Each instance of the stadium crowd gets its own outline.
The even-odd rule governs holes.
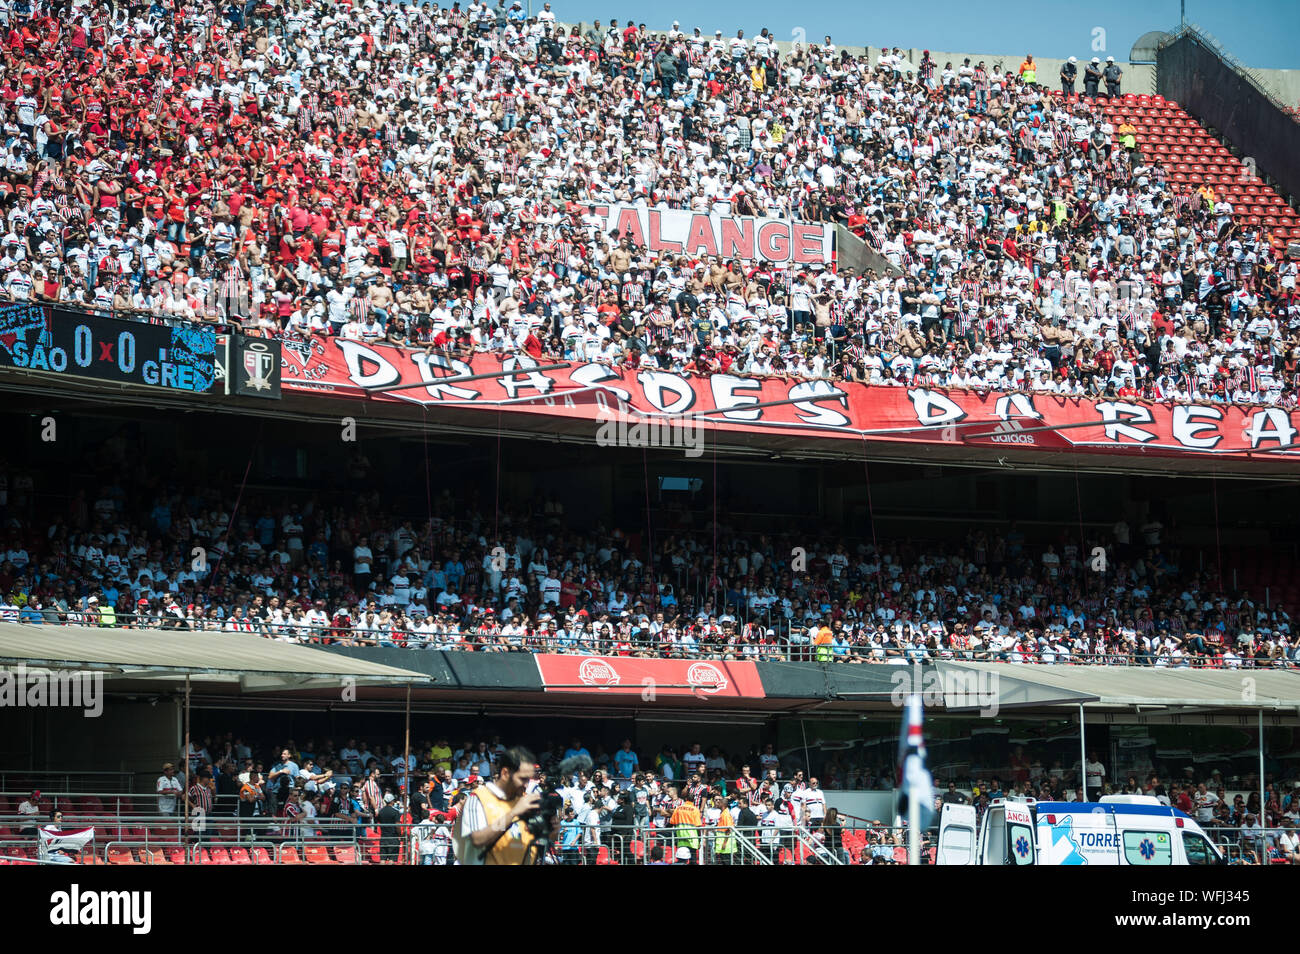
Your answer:
[[[444,491],[433,498],[429,519],[412,520],[370,488],[345,504],[313,494],[271,498],[250,493],[239,500],[210,488],[177,489],[122,449],[104,482],[70,490],[62,513],[34,507],[30,475],[6,471],[0,496],[8,531],[0,556],[0,619],[38,624],[74,623],[260,634],[280,640],[439,649],[747,659],[799,659],[859,663],[961,658],[1054,663],[1085,662],[1180,666],[1289,666],[1300,662],[1300,639],[1283,604],[1264,606],[1162,543],[1163,525],[1154,517],[1138,528],[1120,520],[1106,535],[1063,527],[1026,534],[1013,522],[1000,532],[972,527],[961,541],[865,540],[830,532],[763,534],[718,519],[705,524],[669,507],[653,539],[604,526],[577,530],[553,497],[494,509]],[[1096,569],[1097,546],[1109,557],[1103,569]]]
[[[331,3],[284,0],[92,3],[84,0],[6,4],[0,104],[5,134],[0,282],[10,299],[55,301],[153,320],[234,323],[253,333],[344,337],[454,353],[514,351],[623,366],[950,387],[1121,396],[1148,400],[1297,403],[1300,313],[1294,260],[1276,258],[1265,229],[1241,224],[1223,195],[1177,192],[1128,131],[1111,127],[1093,95],[1114,64],[1088,66],[1083,97],[1054,96],[1032,65],[908,63],[897,49],[868,60],[826,40],[781,51],[770,33],[654,31],[630,21],[565,28],[549,5],[528,18],[520,5]],[[842,223],[890,262],[888,272],[781,268],[704,254],[658,254],[602,229],[589,208],[599,202]]]
[[[804,765],[804,752],[777,753],[771,743],[752,747],[744,757],[696,742],[665,746],[650,758],[638,753],[629,738],[612,752],[574,738],[567,745],[548,742],[540,748],[539,771],[529,790],[555,788],[564,800],[560,854],[593,853],[613,835],[627,839],[653,831],[675,832],[692,851],[705,844],[716,858],[720,829],[756,829],[761,847],[789,847],[799,828],[832,850],[841,851],[843,829],[866,829],[862,861],[891,860],[903,838],[888,820],[847,818],[828,803],[826,790],[894,789],[894,766],[874,764],[861,752],[816,753],[820,778]],[[281,817],[311,838],[338,824],[371,824],[386,805],[407,813],[411,827],[431,822],[429,854],[447,862],[451,828],[465,795],[494,774],[505,747],[499,736],[451,745],[448,737],[414,742],[408,754],[394,743],[373,746],[351,737],[340,747],[330,740],[252,746],[228,733],[191,743],[188,767],[211,794],[204,807],[216,816]],[[1300,863],[1295,825],[1300,824],[1300,782],[1267,780],[1263,813],[1256,776],[1227,780],[1220,770],[1186,768],[1183,777],[1165,782],[1155,773],[1111,779],[1093,754],[1086,765],[1091,799],[1107,794],[1147,794],[1192,816],[1207,830],[1221,829],[1227,842],[1261,854],[1274,850]],[[936,807],[949,802],[973,805],[981,816],[994,800],[1021,795],[1043,801],[1080,801],[1083,768],[1030,759],[1021,748],[1002,772],[949,781],[936,795]],[[178,814],[185,787],[169,762],[157,784],[159,815]],[[590,765],[561,776],[564,761],[586,756]]]

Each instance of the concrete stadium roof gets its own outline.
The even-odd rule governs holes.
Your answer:
[[[1007,663],[939,663],[940,672],[962,670],[993,673],[999,677],[999,696],[1009,708],[1068,703],[1060,694],[1070,692],[1081,697],[1072,702],[1091,708],[1114,707],[1125,708],[1146,707],[1273,709],[1300,708],[1300,673],[1294,670],[1161,668],[1134,666],[1031,665]]]
[[[192,680],[215,682],[239,682],[244,691],[322,688],[344,684],[425,684],[431,679],[421,673],[250,634],[182,632],[144,629],[136,630],[0,623],[0,665],[100,671],[111,679],[175,681],[188,675]]]

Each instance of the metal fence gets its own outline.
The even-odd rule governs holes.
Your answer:
[[[379,826],[363,820],[207,817],[185,819],[154,816],[100,816],[81,814],[65,820],[66,831],[94,826],[95,836],[80,852],[68,856],[73,863],[123,865],[387,864],[434,865],[454,863],[449,822]],[[876,854],[891,862],[905,863],[901,831],[840,829],[838,839],[812,828],[776,826],[739,827],[643,825],[630,828],[595,824],[565,827],[547,852],[546,863],[565,865],[637,865],[685,863],[699,865],[773,865],[870,863]],[[35,863],[41,860],[35,828],[45,820],[7,814],[0,817],[0,862]]]
[[[418,826],[406,823],[378,828],[367,824],[318,819],[311,825],[273,818],[248,820],[212,819],[198,832],[172,819],[125,820],[97,825],[95,839],[67,861],[87,865],[445,865],[455,863],[449,824]],[[679,825],[623,828],[594,825],[564,830],[546,854],[545,864],[602,866],[674,864],[739,866],[907,864],[906,830],[893,827],[841,828],[833,835],[813,828],[765,826],[745,828]],[[1278,830],[1213,828],[1208,832],[1230,865],[1272,865],[1292,863],[1279,846]],[[35,836],[6,826],[0,817],[0,864],[29,864],[41,861]],[[927,866],[937,863],[933,832],[924,834],[920,863]],[[77,818],[76,828],[95,823],[92,818]]]
[[[118,614],[113,627],[105,627],[96,615],[77,612],[58,621],[28,622],[32,625],[84,625],[123,629],[153,628],[180,632],[247,633],[287,642],[318,646],[405,648],[415,650],[534,653],[718,660],[781,661],[863,664],[908,664],[917,662],[966,661],[1014,662],[1037,665],[1090,665],[1168,668],[1295,669],[1300,660],[1283,655],[1265,660],[1245,656],[1228,663],[1215,654],[1188,653],[1178,656],[1119,652],[1078,653],[1059,650],[1031,652],[958,649],[932,646],[874,647],[859,644],[837,645],[811,645],[803,628],[783,623],[780,635],[759,641],[738,636],[672,642],[649,636],[621,639],[574,634],[554,635],[543,633],[512,635],[469,628],[452,632],[426,632],[388,628],[371,630],[363,627],[314,626],[306,623],[237,622],[193,628],[188,621],[164,614]]]

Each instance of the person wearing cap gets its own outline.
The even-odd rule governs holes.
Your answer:
[[[1085,69],[1084,75],[1085,97],[1092,99],[1098,98],[1098,91],[1102,76],[1102,71],[1099,58],[1094,56]]]
[[[1114,56],[1107,56],[1106,65],[1103,71],[1103,75],[1107,90],[1107,97],[1113,99],[1121,97],[1121,85],[1122,71],[1116,63]]]
[[[174,762],[166,762],[162,768],[162,774],[157,780],[155,788],[157,799],[158,814],[166,816],[175,815],[177,810],[177,799],[184,790],[183,784],[176,774]]]
[[[22,818],[20,836],[24,838],[36,838],[37,828],[36,820],[42,812],[40,805],[41,795],[40,790],[34,790],[28,798],[19,804],[18,813]]]
[[[400,807],[392,792],[386,792],[383,797],[383,806],[376,815],[380,836],[380,853],[381,863],[388,864],[397,863],[400,845],[399,830],[401,819]]]
[[[1076,56],[1070,56],[1067,61],[1063,64],[1060,71],[1061,87],[1062,95],[1067,97],[1073,95],[1075,91],[1075,84],[1077,76],[1077,63],[1078,61]]]

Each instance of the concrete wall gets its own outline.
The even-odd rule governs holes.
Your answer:
[[[1208,46],[1191,35],[1184,35],[1159,52],[1159,93],[1167,98],[1176,101],[1204,123],[1215,129],[1246,156],[1254,159],[1258,173],[1272,176],[1286,193],[1300,195],[1300,124],[1286,116],[1244,76],[1225,62]]]

